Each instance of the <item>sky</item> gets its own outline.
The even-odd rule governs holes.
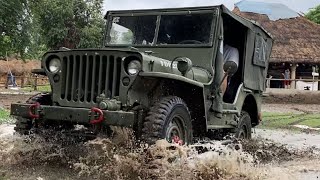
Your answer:
[[[107,10],[119,10],[138,9],[161,8],[187,7],[199,6],[203,6],[223,4],[232,11],[235,5],[234,4],[242,0],[104,0],[104,15]],[[306,13],[309,9],[314,7],[320,4],[320,0],[251,0],[254,1],[260,1],[276,3],[281,3],[287,6],[293,10],[300,13]]]

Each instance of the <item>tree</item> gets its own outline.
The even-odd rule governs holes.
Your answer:
[[[57,49],[61,47],[74,48],[100,47],[103,34],[103,30],[104,24],[102,14],[102,8],[103,0],[17,0],[0,0],[0,58],[4,58],[6,54],[24,58],[38,59],[42,56],[44,52],[50,49]]]
[[[41,34],[46,37],[46,44],[49,48],[53,49],[57,49],[61,47],[73,48],[77,48],[96,47],[100,46],[103,33],[103,29],[102,6],[103,0],[72,0],[68,1],[62,0],[32,0],[32,8],[36,18],[38,18],[41,29]]]
[[[80,38],[78,45],[79,48],[98,47],[100,47],[102,43],[104,24],[102,13],[102,10],[103,0],[84,0],[82,6],[83,8],[78,11],[81,21],[80,19],[81,24],[79,24],[79,28],[81,29]]]
[[[9,36],[4,33],[3,32],[0,36],[0,57],[2,57],[2,58],[6,56],[7,54],[11,54],[12,53],[12,49],[13,49],[11,46],[12,41],[10,36]]]
[[[318,24],[320,24],[320,5],[319,5],[306,14],[306,17],[310,20]]]
[[[11,0],[9,1],[0,1],[0,57],[4,57],[8,53],[9,55],[14,53],[19,54],[23,56],[27,46],[28,46],[30,37],[29,33],[30,23],[30,15],[28,12],[28,0]]]

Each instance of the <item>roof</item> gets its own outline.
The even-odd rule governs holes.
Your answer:
[[[211,10],[222,7],[224,5],[221,5],[217,6],[208,6],[190,7],[185,7],[171,8],[167,8],[149,9],[142,9],[124,10],[115,10],[107,11],[107,12],[104,18],[106,19],[110,14],[124,14],[141,13],[152,13],[156,14],[159,12],[164,12],[162,13],[168,12],[185,11],[196,11]]]
[[[292,10],[283,4],[277,3],[270,3],[260,2],[248,0],[244,0],[235,4],[236,8],[237,6],[241,12],[251,12],[260,14],[264,14],[268,16],[270,20],[288,19],[289,18],[298,17],[299,15],[298,13]]]
[[[146,13],[151,14],[155,14],[171,12],[183,11],[191,13],[190,11],[198,11],[213,10],[218,8],[224,13],[228,15],[250,29],[253,29],[253,27],[259,27],[262,31],[266,33],[266,35],[272,38],[271,34],[258,24],[254,22],[237,15],[231,11],[222,4],[221,5],[211,6],[188,7],[170,8],[149,9],[144,9],[124,10],[116,10],[108,11],[106,14],[104,18],[107,19],[108,15],[119,14],[127,14],[132,15],[133,13],[142,14]]]
[[[270,62],[274,62],[301,63],[314,63],[320,64],[320,25],[314,23],[303,17],[297,17],[285,19],[281,19],[274,21],[270,20],[268,16],[264,14],[260,14],[251,12],[241,12],[238,8],[234,8],[233,12],[245,18],[256,21],[264,28],[270,33],[272,34],[274,41],[273,47],[271,55]]]
[[[9,61],[1,60],[0,58],[0,76],[7,74],[10,69],[12,73],[17,76],[17,75],[30,74],[32,69],[39,69],[41,64],[41,61],[33,60],[35,61],[29,60],[26,62],[13,58],[9,58]]]

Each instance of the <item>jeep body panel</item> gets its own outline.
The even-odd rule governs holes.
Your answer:
[[[210,129],[236,128],[242,111],[247,111],[251,118],[253,126],[259,125],[260,119],[262,94],[265,89],[266,74],[273,41],[271,36],[262,28],[250,21],[234,14],[223,6],[180,8],[148,10],[112,11],[106,14],[107,24],[106,33],[104,41],[104,47],[91,49],[58,50],[45,53],[42,60],[41,70],[34,71],[48,76],[52,90],[52,105],[38,105],[32,110],[30,104],[12,104],[11,114],[27,118],[33,113],[44,119],[56,121],[66,121],[83,124],[90,123],[96,114],[93,108],[99,108],[103,116],[102,120],[104,124],[131,127],[140,124],[149,108],[163,97],[170,96],[175,96],[184,100],[190,111],[195,131],[206,131]],[[203,15],[205,19],[209,19],[206,36],[208,36],[204,43],[182,44],[157,43],[161,32],[161,23],[165,23],[165,17],[176,18],[180,16],[189,18],[195,15],[198,18]],[[111,34],[114,23],[124,24],[121,19],[140,17],[151,16],[154,29],[150,44],[115,44],[112,40]],[[223,96],[220,86],[223,79],[223,43],[228,39],[236,39],[234,43],[240,51],[240,61],[238,71],[230,80],[230,90]],[[181,57],[189,59],[189,69],[184,73],[178,69],[178,61],[175,60]],[[57,58],[61,63],[61,68],[56,72],[51,72],[49,68],[50,61]],[[137,74],[129,74],[128,65],[135,60],[141,66]],[[129,19],[126,25],[135,27],[142,34],[141,26],[136,27],[134,22]],[[224,29],[228,24],[235,33],[225,34]],[[173,37],[167,34],[168,38]]]

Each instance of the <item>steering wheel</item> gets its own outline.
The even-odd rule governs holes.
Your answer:
[[[179,44],[202,44],[202,42],[195,40],[184,40],[178,43]]]

